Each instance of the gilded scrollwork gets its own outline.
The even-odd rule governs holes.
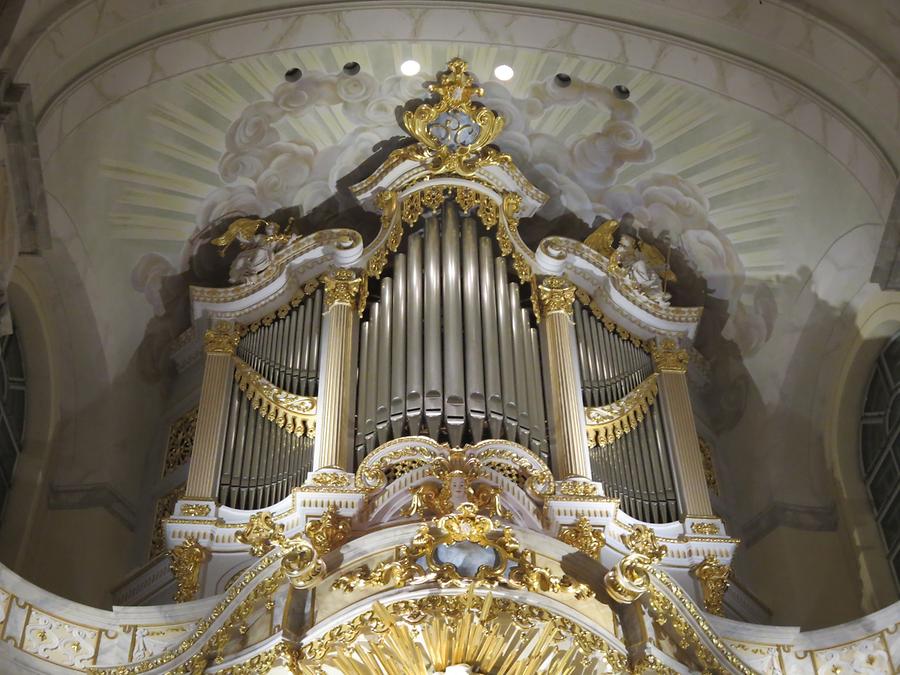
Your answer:
[[[169,431],[164,462],[163,476],[167,475],[190,459],[193,448],[198,412],[198,408],[194,408],[174,421]]]
[[[282,552],[281,569],[295,588],[305,588],[320,580],[326,573],[325,563],[321,560],[314,545],[301,536],[289,538],[285,535],[283,524],[275,523],[270,513],[263,511],[251,516],[247,526],[235,535],[236,540],[250,546],[251,554],[258,557],[264,555],[276,547]]]
[[[654,531],[645,525],[633,526],[632,532],[624,537],[623,541],[630,550],[628,554],[618,561],[605,577],[605,585],[610,597],[623,604],[630,604],[639,598],[650,589],[649,571],[651,566],[661,561],[667,552],[667,547],[659,544]]]
[[[590,588],[566,574],[556,576],[548,568],[536,565],[534,551],[522,548],[510,527],[499,531],[491,518],[479,515],[477,505],[468,502],[460,505],[454,513],[442,517],[434,523],[421,526],[410,544],[401,547],[394,560],[379,562],[374,568],[364,565],[341,576],[333,584],[334,589],[349,592],[359,588],[392,584],[398,587],[436,582],[440,587],[473,585],[491,587],[499,584],[534,592],[569,593],[579,599],[595,597]],[[422,558],[426,562],[427,570],[418,563]]]

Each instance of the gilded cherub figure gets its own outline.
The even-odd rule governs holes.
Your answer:
[[[229,225],[227,230],[220,236],[212,240],[212,243],[220,248],[220,255],[224,256],[227,249],[236,239],[239,243],[241,250],[232,263],[229,272],[229,282],[233,284],[245,283],[269,267],[277,251],[293,239],[295,235],[282,232],[279,224],[264,219],[254,218],[238,218]]]

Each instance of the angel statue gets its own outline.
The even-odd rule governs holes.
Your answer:
[[[294,235],[282,233],[277,223],[263,219],[245,217],[234,220],[222,235],[212,240],[213,244],[220,247],[220,255],[224,257],[226,250],[236,240],[240,243],[241,250],[232,263],[229,272],[229,283],[236,284],[248,282],[256,275],[268,268],[274,258],[275,252],[293,239]],[[264,232],[258,232],[262,226]]]
[[[665,258],[657,248],[643,241],[636,241],[634,237],[623,234],[610,259],[610,269],[617,269],[623,283],[656,304],[665,307],[669,306],[671,296],[665,289],[665,283],[677,281],[676,277],[671,271]]]

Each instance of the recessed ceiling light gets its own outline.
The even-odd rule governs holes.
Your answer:
[[[499,80],[503,81],[507,81],[511,79],[514,75],[514,71],[510,66],[506,65],[500,65],[495,68],[494,73],[495,77]]]
[[[417,61],[413,60],[408,60],[403,62],[400,67],[401,73],[407,76],[412,76],[418,74],[420,70],[421,66]]]

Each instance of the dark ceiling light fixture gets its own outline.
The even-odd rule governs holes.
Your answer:
[[[630,92],[629,88],[624,85],[619,84],[614,86],[613,91],[615,97],[621,100],[627,100],[630,96]]]
[[[565,88],[571,85],[572,79],[570,75],[566,73],[557,73],[555,76],[555,82],[557,86]]]
[[[343,73],[350,76],[353,76],[359,73],[361,68],[359,63],[354,61],[346,63],[343,67]]]
[[[296,82],[301,79],[302,75],[302,69],[294,67],[286,71],[284,75],[284,79],[288,82]]]

